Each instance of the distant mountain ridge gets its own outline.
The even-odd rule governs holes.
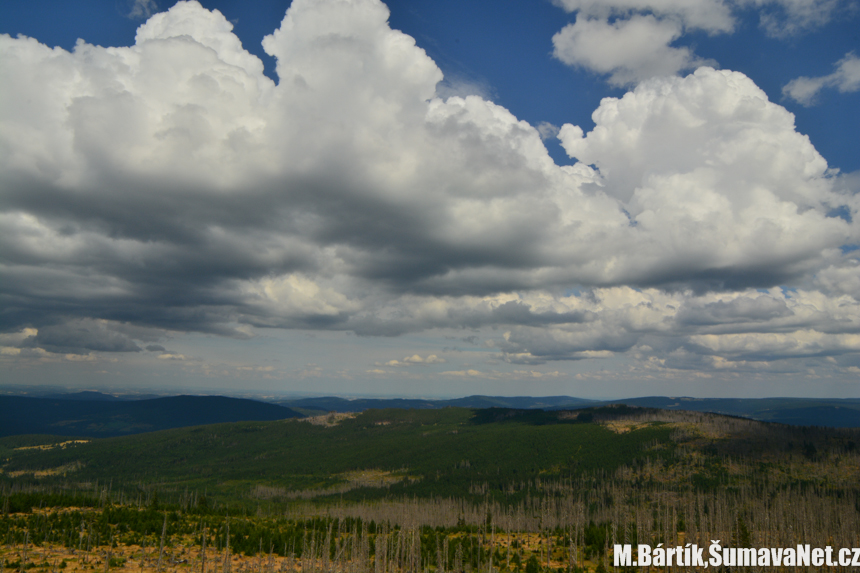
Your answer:
[[[96,392],[79,392],[38,397],[0,396],[0,436],[35,434],[86,437],[108,437],[141,433],[180,427],[240,421],[266,421],[323,414],[328,412],[355,413],[373,409],[438,409],[450,407],[479,409],[504,408],[523,410],[571,410],[615,404],[670,410],[684,410],[725,414],[792,425],[852,428],[860,426],[860,399],[764,398],[759,399],[733,398],[699,398],[654,396],[605,401],[598,401],[566,396],[534,397],[527,396],[509,397],[474,395],[456,399],[380,398],[349,399],[332,396],[263,402],[258,400],[217,396],[177,396],[139,399]]]
[[[562,407],[574,409],[596,405],[598,401],[567,396],[532,397],[526,396],[510,397],[474,395],[466,397],[453,399],[401,399],[369,398],[347,399],[333,396],[276,401],[278,404],[292,408],[306,410],[332,411],[343,413],[359,412],[369,409],[386,409],[390,408],[407,409],[433,409],[449,407],[480,408],[499,407],[521,409],[558,409]]]
[[[110,401],[114,402],[119,401],[134,401],[160,398],[168,396],[156,394],[120,394],[116,395],[95,391],[80,391],[82,392],[49,394],[36,397],[66,400],[91,400]]]
[[[0,436],[27,434],[47,434],[82,437],[108,437],[141,433],[173,428],[239,421],[269,421],[303,416],[294,410],[278,405],[251,400],[218,396],[178,396],[126,401],[67,399],[58,399],[11,396],[0,396]]]

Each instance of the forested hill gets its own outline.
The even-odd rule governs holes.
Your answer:
[[[225,424],[176,429],[76,443],[64,442],[58,447],[38,448],[39,437],[19,436],[0,438],[0,487],[8,477],[13,483],[63,483],[112,479],[114,484],[158,483],[164,491],[176,487],[197,489],[227,498],[254,495],[292,498],[384,496],[388,494],[461,496],[486,481],[503,484],[567,475],[572,471],[612,471],[641,457],[660,458],[671,452],[670,439],[674,428],[645,421],[636,431],[616,432],[593,421],[597,412],[552,412],[533,410],[444,408],[432,409],[368,410],[359,414],[331,414],[315,419]],[[609,415],[618,415],[633,408],[607,408]],[[673,418],[684,415],[671,411]]]
[[[425,498],[442,497],[480,499],[488,495],[521,500],[553,482],[560,487],[571,479],[604,480],[613,475],[630,487],[649,485],[661,491],[668,485],[709,489],[728,484],[734,487],[799,487],[856,488],[858,430],[800,428],[711,414],[616,406],[573,411],[447,408],[443,409],[369,410],[359,414],[333,414],[300,420],[242,422],[185,428],[80,442],[40,436],[15,436],[0,439],[0,490],[13,491],[20,486],[76,488],[75,484],[100,482],[130,488],[133,497],[153,486],[173,496],[185,491],[207,492],[223,500],[366,500],[400,496]]]
[[[251,421],[269,421],[303,416],[296,411],[279,405],[251,400],[216,396],[179,396],[129,401],[89,400],[72,400],[9,396],[0,396],[0,436],[24,434],[50,434],[62,436],[93,437],[105,437],[125,435],[166,429],[228,422]]]
[[[853,428],[860,427],[860,399],[785,398],[781,397],[755,399],[751,398],[702,398],[653,396],[610,401],[602,404],[622,404],[640,407],[673,410],[708,412],[746,417],[751,419],[800,426],[811,426]]]
[[[565,396],[531,397],[526,396],[510,397],[476,395],[454,399],[383,399],[375,398],[347,399],[331,396],[277,401],[282,405],[313,415],[332,411],[341,413],[360,412],[370,409],[401,408],[406,409],[433,409],[451,407],[476,408],[491,408],[496,407],[522,409],[565,410],[623,404],[639,407],[716,413],[799,426],[843,427],[847,428],[860,427],[860,399],[780,398],[702,398],[657,396],[598,401]]]

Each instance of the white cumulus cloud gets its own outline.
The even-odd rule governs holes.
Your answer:
[[[389,361],[384,364],[386,366],[405,366],[424,365],[446,363],[445,359],[441,358],[434,354],[431,354],[426,357],[423,357],[418,354],[414,354],[411,356],[406,357],[401,360],[394,359]]]
[[[732,13],[733,3],[720,0],[555,0],[555,3],[568,12],[576,12],[583,15],[604,19],[613,16],[625,16],[637,13],[651,13],[661,17],[669,17],[676,19],[688,28],[696,28],[711,32],[732,32],[735,27],[735,19]]]
[[[832,74],[816,77],[801,76],[793,80],[783,87],[783,94],[806,106],[813,105],[820,91],[826,88],[835,89],[842,93],[860,91],[860,57],[851,52],[836,63],[836,69]]]
[[[683,25],[678,21],[666,19],[660,20],[651,15],[636,15],[610,23],[606,20],[584,17],[580,12],[575,23],[567,25],[553,37],[554,56],[568,65],[584,68],[599,74],[608,74],[610,84],[621,86],[635,83],[654,76],[673,75],[681,71],[694,68],[707,62],[695,56],[688,47],[674,47],[670,45],[683,34]]]
[[[710,35],[731,34],[736,31],[739,13],[750,10],[758,11],[761,27],[769,36],[781,38],[793,36],[822,26],[847,7],[845,0],[553,0],[567,12],[576,14],[576,21],[563,27],[553,38],[554,56],[568,65],[608,76],[608,83],[617,86],[631,85],[655,76],[672,75],[703,65],[715,66],[720,63],[694,55],[692,46],[673,45],[691,31],[704,31]],[[801,96],[811,89],[807,78],[800,78],[794,88]]]

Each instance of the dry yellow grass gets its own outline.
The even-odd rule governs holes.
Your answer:
[[[89,552],[47,544],[40,547],[30,545],[26,552],[26,563],[35,565],[27,571],[39,573],[73,573],[112,571],[126,573],[158,573],[158,547],[143,548],[136,545],[122,545],[112,549],[109,554],[115,565],[107,568],[108,551],[105,546]],[[234,573],[251,572],[271,573],[286,571],[302,571],[301,563],[294,559],[276,556],[249,557],[241,554],[231,554],[230,570]],[[181,573],[202,572],[202,557],[199,547],[193,547],[189,545],[181,545],[163,549],[161,573]],[[207,549],[206,564],[206,573],[224,573],[224,551],[219,553]],[[20,562],[24,554],[23,546],[0,549],[0,559],[5,559],[7,563]]]
[[[20,470],[8,472],[7,475],[14,478],[26,475],[32,475],[37,478],[64,474],[78,470],[84,466],[79,462],[73,462],[59,467],[42,470]],[[5,473],[1,469],[0,473]]]
[[[26,446],[15,448],[13,449],[17,450],[48,450],[53,449],[58,447],[62,449],[70,445],[89,443],[91,440],[71,440],[63,442],[52,444],[39,445],[31,446]]]
[[[331,412],[327,414],[297,419],[297,421],[328,427],[334,426],[346,419],[354,418],[357,414],[355,413],[343,413]]]

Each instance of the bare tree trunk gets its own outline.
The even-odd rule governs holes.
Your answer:
[[[143,543],[141,552],[141,556],[140,567],[143,568],[145,564],[146,560],[146,537],[148,533],[148,531],[147,530],[144,534],[143,539]]]
[[[495,544],[494,546],[494,537],[495,526],[494,522],[491,526],[491,532],[489,552],[490,552],[489,556],[489,560],[488,573],[493,573],[493,562],[494,550]]]
[[[20,569],[21,573],[23,573],[24,569],[27,559],[27,553],[29,537],[29,531],[25,529],[25,534],[24,541],[23,550],[20,562]]]
[[[112,552],[114,535],[114,531],[115,530],[111,529],[111,534],[109,542],[109,546],[106,552],[105,569],[105,573],[109,572],[110,561],[112,557]]]
[[[160,572],[161,570],[166,532],[167,515],[165,512],[163,524],[163,528],[160,541],[159,552],[156,571]]]
[[[546,549],[547,553],[546,568],[549,569],[550,567],[550,562],[552,551],[552,543],[551,534],[550,530],[546,530]]]
[[[201,557],[201,573],[206,573],[206,543],[207,531],[204,525],[202,528]]]
[[[329,526],[327,530],[323,545],[322,552],[322,563],[323,571],[328,571],[330,564],[330,555],[333,525],[333,521],[329,521]]]
[[[224,562],[223,573],[230,573],[231,569],[231,561],[229,541],[230,541],[229,524],[229,520],[226,523],[226,532],[225,555]]]
[[[91,528],[89,524],[87,524],[87,542],[86,551],[84,559],[84,562],[87,563],[88,561],[90,549],[91,535]]]

